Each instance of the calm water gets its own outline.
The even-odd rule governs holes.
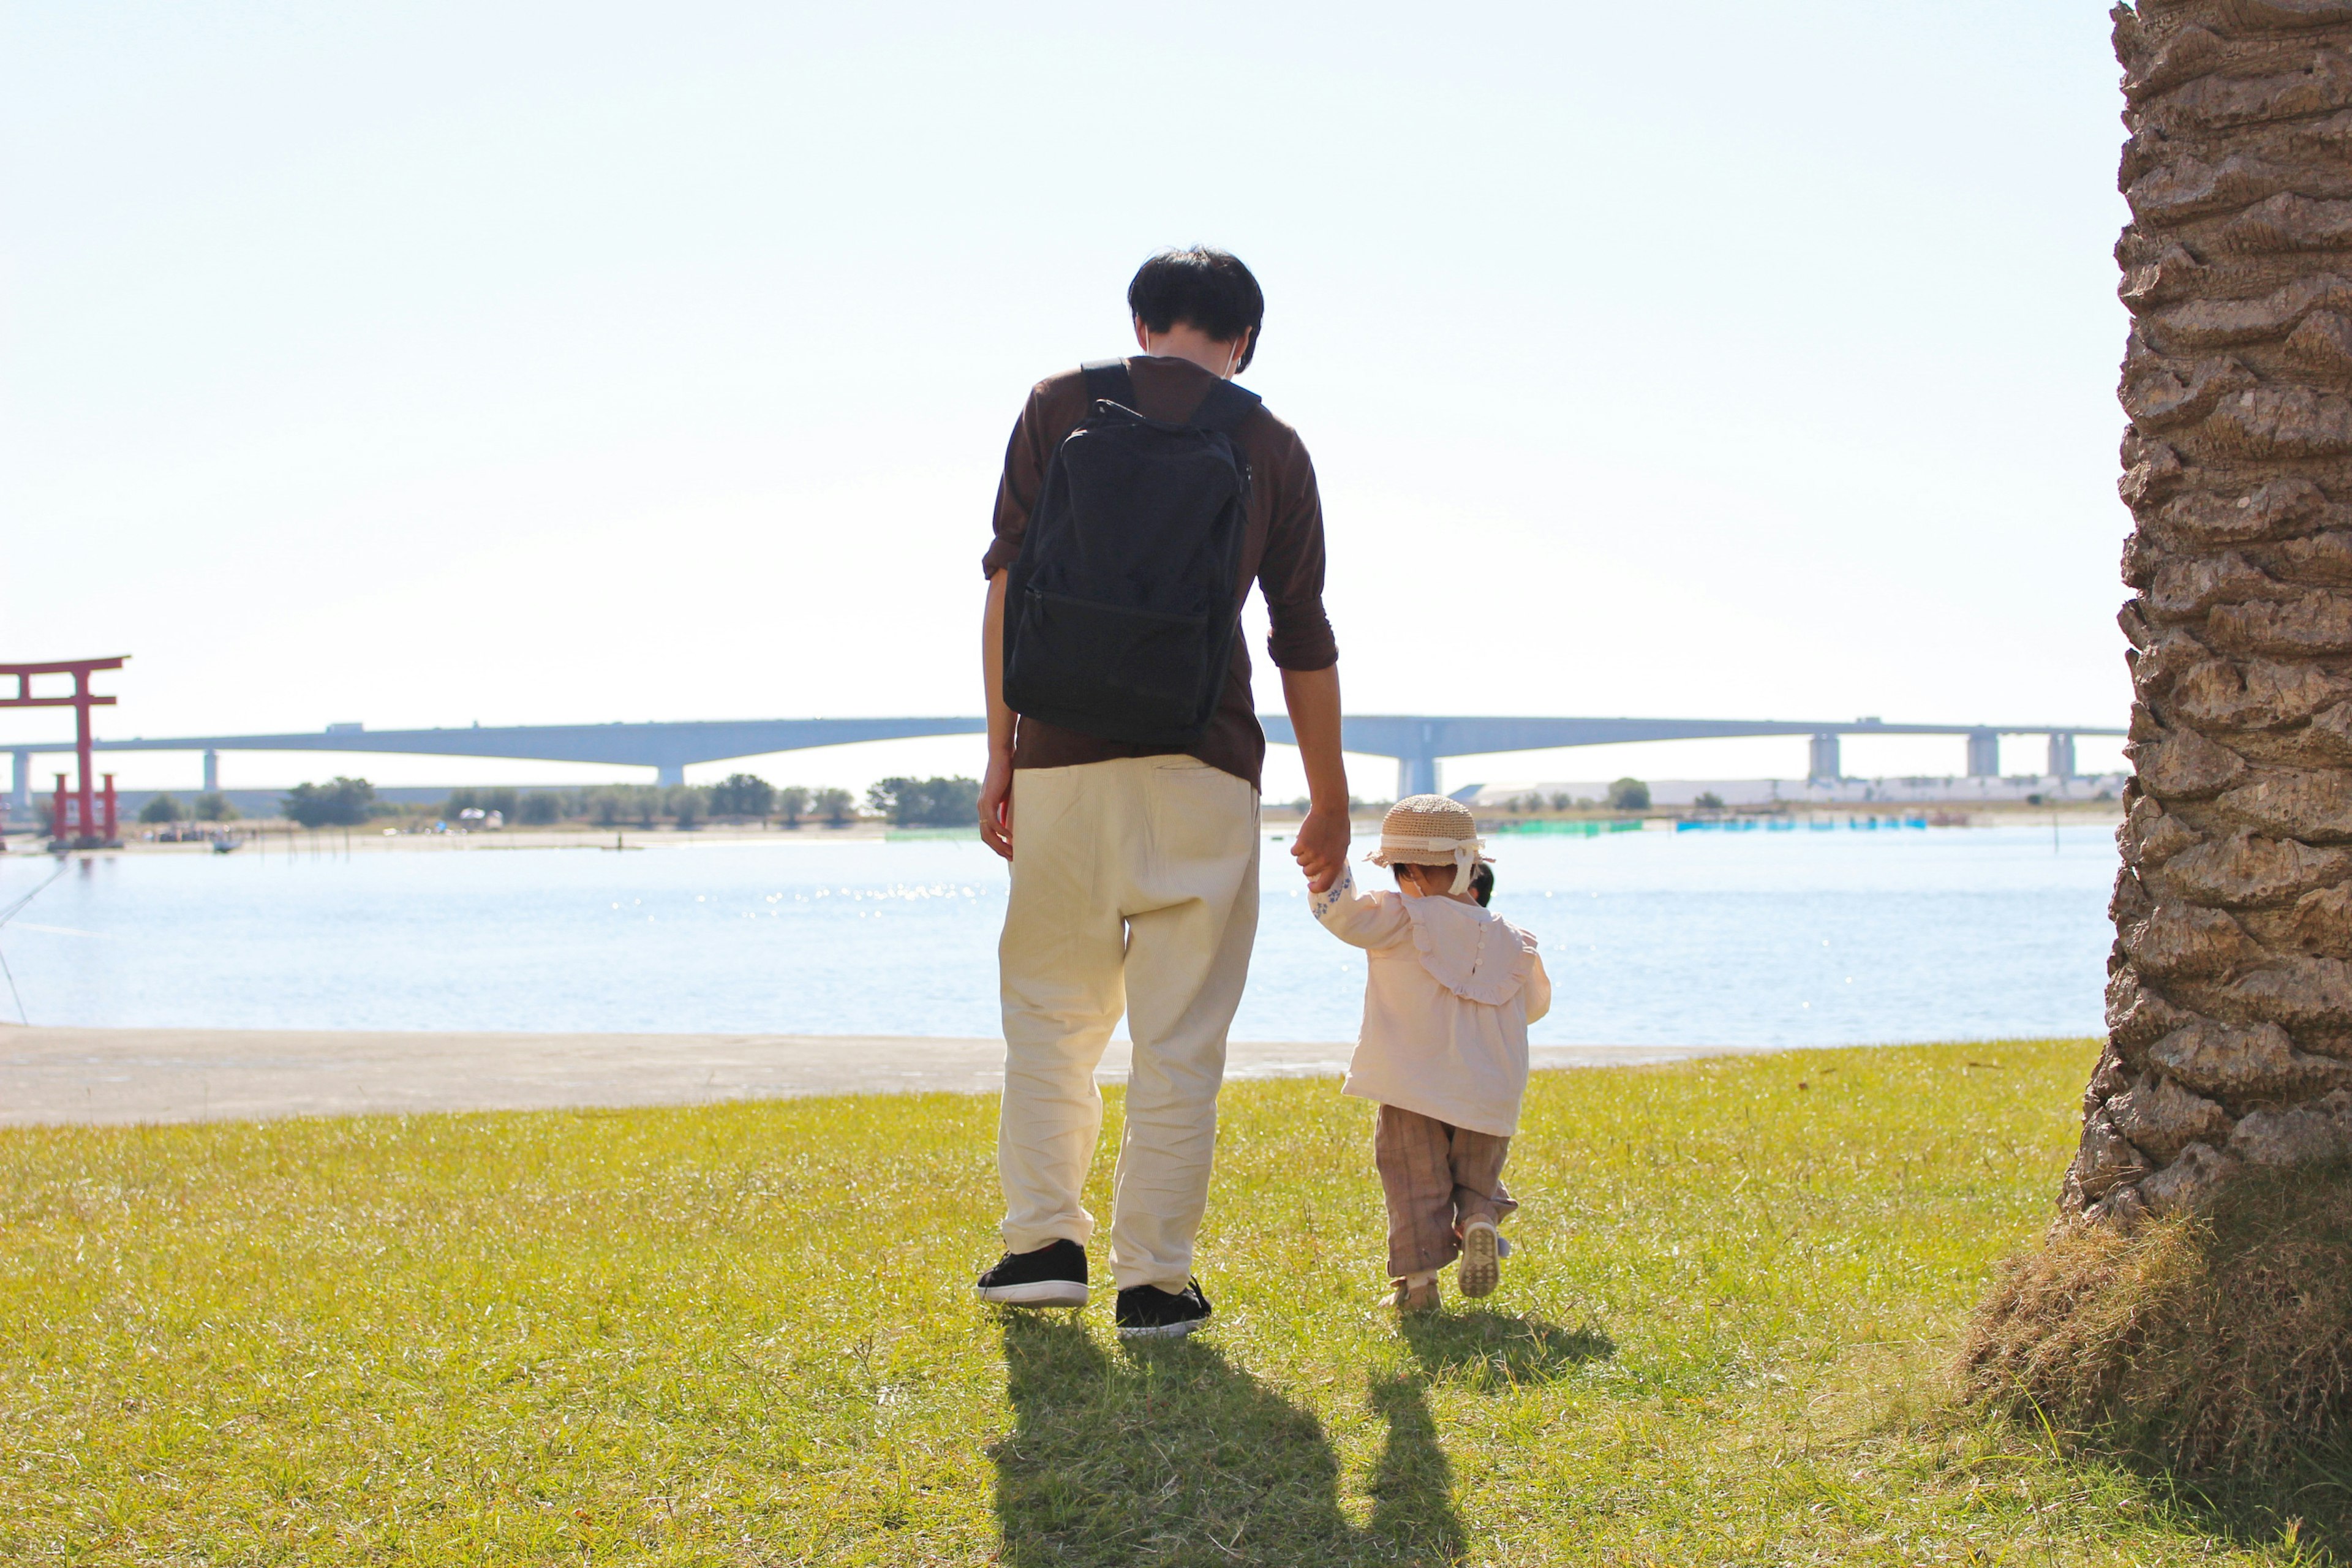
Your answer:
[[[0,932],[0,944],[31,1022],[55,1025],[992,1035],[996,1029],[993,962],[1006,886],[1001,865],[976,842],[825,843],[783,838],[643,851],[362,852],[347,858],[151,854],[78,862]],[[2116,855],[2105,827],[2033,828],[1728,835],[1631,833],[1593,839],[1499,841],[1497,910],[1538,934],[1559,994],[1538,1042],[1808,1045],[2096,1032],[2108,929],[2104,911]],[[1362,958],[1313,924],[1283,845],[1268,842],[1263,923],[1237,1039],[1351,1039],[1360,1001]],[[13,855],[0,864],[0,909],[50,875],[53,861]]]

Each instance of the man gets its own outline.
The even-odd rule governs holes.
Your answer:
[[[1255,719],[1247,648],[1237,637],[1205,727],[1187,744],[1120,740],[1013,712],[1005,700],[1007,577],[1024,556],[1024,539],[1066,439],[1100,413],[1088,386],[1118,385],[1160,431],[1215,421],[1241,473],[1234,615],[1255,581],[1270,616],[1269,643],[1308,779],[1311,804],[1292,851],[1318,892],[1337,879],[1349,841],[1335,641],[1321,605],[1325,544],[1314,469],[1297,434],[1243,393],[1218,389],[1251,362],[1263,321],[1264,298],[1249,270],[1227,252],[1198,247],[1152,257],[1128,291],[1139,355],[1091,373],[1069,371],[1036,384],[1010,439],[995,510],[982,642],[991,752],[979,805],[982,838],[1013,863],[999,963],[1007,1058],[998,1163],[1005,1197],[1004,1257],[979,1280],[983,1299],[1020,1306],[1083,1306],[1092,1217],[1078,1200],[1099,1132],[1101,1103],[1092,1075],[1123,1009],[1134,1055],[1114,1197],[1111,1256],[1120,1334],[1179,1335],[1199,1327],[1212,1310],[1191,1273],[1193,1241],[1206,1200],[1228,1026],[1244,989],[1258,906],[1258,795],[1265,739]]]

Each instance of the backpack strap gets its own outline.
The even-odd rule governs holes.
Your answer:
[[[1131,409],[1136,406],[1134,387],[1124,358],[1086,363],[1081,368],[1089,408],[1095,402],[1107,400]]]
[[[1231,382],[1220,380],[1208,393],[1187,422],[1192,427],[1231,435],[1263,403],[1259,396]]]

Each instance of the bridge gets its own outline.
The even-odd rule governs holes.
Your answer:
[[[985,723],[978,717],[805,719],[481,727],[373,731],[350,723],[295,733],[96,741],[96,750],[202,752],[204,789],[218,788],[217,754],[224,751],[424,754],[653,767],[661,784],[680,784],[689,765],[819,747],[887,740],[982,733]],[[1965,738],[1968,775],[1997,776],[2000,735],[2047,735],[2050,775],[2075,777],[2074,740],[2077,735],[2120,736],[2122,729],[2056,724],[1914,724],[1864,718],[1849,721],[1686,719],[1352,715],[1342,720],[1346,751],[1396,759],[1398,795],[1436,792],[1440,759],[1454,756],[1656,741],[1790,736],[1811,737],[1809,778],[1832,780],[1841,776],[1840,741],[1846,735],[1947,735]],[[28,809],[34,755],[73,750],[71,743],[8,745],[14,760],[12,806]],[[1261,715],[1269,740],[1295,743],[1286,716]]]

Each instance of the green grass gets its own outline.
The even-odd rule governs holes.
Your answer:
[[[2334,1537],[2267,1505],[2223,1507],[2032,1433],[1952,1415],[1940,1389],[1951,1347],[1994,1262],[2040,1232],[2074,1135],[2091,1047],[2065,1041],[1821,1053],[1538,1076],[1507,1177],[1525,1205],[1497,1296],[1403,1331],[1372,1305],[1384,1284],[1368,1108],[1323,1080],[1233,1086],[1200,1264],[1218,1320],[1195,1340],[1136,1350],[1109,1334],[1107,1292],[1082,1316],[998,1314],[970,1300],[969,1276],[994,1254],[993,1101],[939,1095],[633,1110],[0,1132],[0,1560],[11,1563],[2158,1563],[2311,1561]]]

